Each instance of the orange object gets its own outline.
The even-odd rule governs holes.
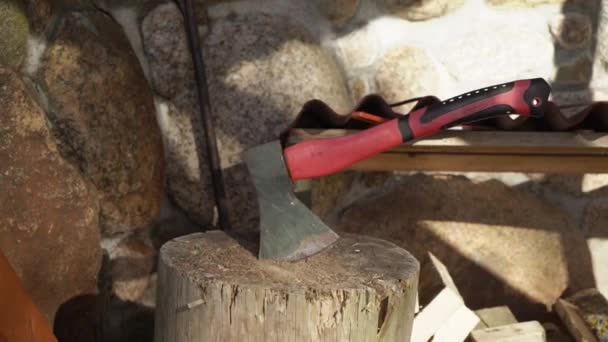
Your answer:
[[[354,119],[375,125],[389,121],[389,119],[383,118],[383,117],[364,112],[360,111],[356,111],[352,113],[351,117]]]
[[[20,281],[17,275],[8,262],[4,255],[0,251],[0,342],[55,342],[57,341],[48,322],[33,303],[29,295],[22,286]]]

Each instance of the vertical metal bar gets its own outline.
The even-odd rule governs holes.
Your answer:
[[[198,30],[197,28],[192,0],[184,0],[185,5],[183,13],[185,20],[185,25],[191,51],[195,74],[200,111],[206,139],[207,152],[209,160],[215,200],[217,207],[220,227],[224,230],[230,230],[230,222],[228,218],[228,212],[226,199],[226,195],[214,129],[212,119],[205,70]],[[204,159],[199,156],[200,165]]]

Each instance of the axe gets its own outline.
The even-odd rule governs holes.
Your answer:
[[[319,177],[336,173],[359,161],[406,142],[431,135],[450,127],[499,116],[513,114],[536,117],[542,116],[551,90],[549,85],[542,77],[500,84],[472,91],[414,111],[406,115],[344,137],[309,140],[284,148],[278,140],[255,147],[247,151],[245,159],[257,191],[260,214],[260,244],[259,257],[277,260],[294,261],[314,255],[338,240],[338,235],[297,199],[292,190],[293,180]]]

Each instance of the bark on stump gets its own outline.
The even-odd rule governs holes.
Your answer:
[[[165,244],[160,251],[155,337],[156,342],[258,341],[355,341],[368,342],[372,341],[395,342],[409,341],[413,322],[419,270],[419,263],[410,253],[389,242],[365,236],[345,234],[331,247],[319,254],[305,260],[294,263],[257,260],[255,246],[235,240],[219,230],[177,238]]]

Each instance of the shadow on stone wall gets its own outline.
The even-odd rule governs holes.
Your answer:
[[[98,288],[98,295],[82,295],[74,297],[62,304],[57,311],[54,324],[53,330],[59,342],[77,342],[81,341],[100,342],[148,342],[153,341],[154,333],[154,308],[135,302],[122,300],[113,293],[112,283],[117,280],[129,280],[127,279],[112,279],[110,269],[113,263],[123,263],[130,264],[129,260],[119,259],[110,260],[108,256],[104,255],[102,267],[99,273]]]
[[[528,188],[540,186],[531,182],[512,188],[497,180],[478,182],[459,176],[432,176],[419,174],[404,177],[398,182],[345,208],[338,215],[336,228],[350,232],[366,234],[392,241],[412,252],[421,262],[423,270],[431,267],[426,253],[431,252],[446,264],[468,305],[474,309],[507,304],[521,320],[550,318],[548,311],[556,297],[596,285],[587,240],[591,236],[560,208]],[[421,276],[421,291],[426,291],[425,277]],[[594,236],[608,237],[607,232],[593,232]]]
[[[62,305],[57,312],[54,327],[54,333],[59,342],[148,342],[153,341],[154,331],[154,309],[134,302],[127,302],[113,297],[109,302],[103,303],[108,299],[103,296],[88,295],[75,297]]]
[[[554,42],[555,54],[554,59],[554,63],[558,68],[555,77],[555,82],[557,86],[569,90],[582,90],[591,93],[590,84],[593,73],[593,61],[596,55],[597,43],[597,35],[602,4],[600,0],[590,0],[586,1],[572,0],[566,0],[562,6],[562,11],[564,18],[561,25],[565,26],[563,37],[555,37]],[[581,39],[580,35],[591,33],[591,39],[589,44],[579,48],[568,40],[576,41]],[[584,26],[576,22],[582,13],[589,18],[591,23],[591,32],[584,32]],[[564,81],[568,81],[572,79],[573,73],[578,74],[576,83],[559,84]],[[564,63],[564,60],[571,60],[570,63]],[[572,60],[577,54],[579,59]],[[581,52],[581,49],[586,51]],[[562,65],[570,64],[566,66]]]

